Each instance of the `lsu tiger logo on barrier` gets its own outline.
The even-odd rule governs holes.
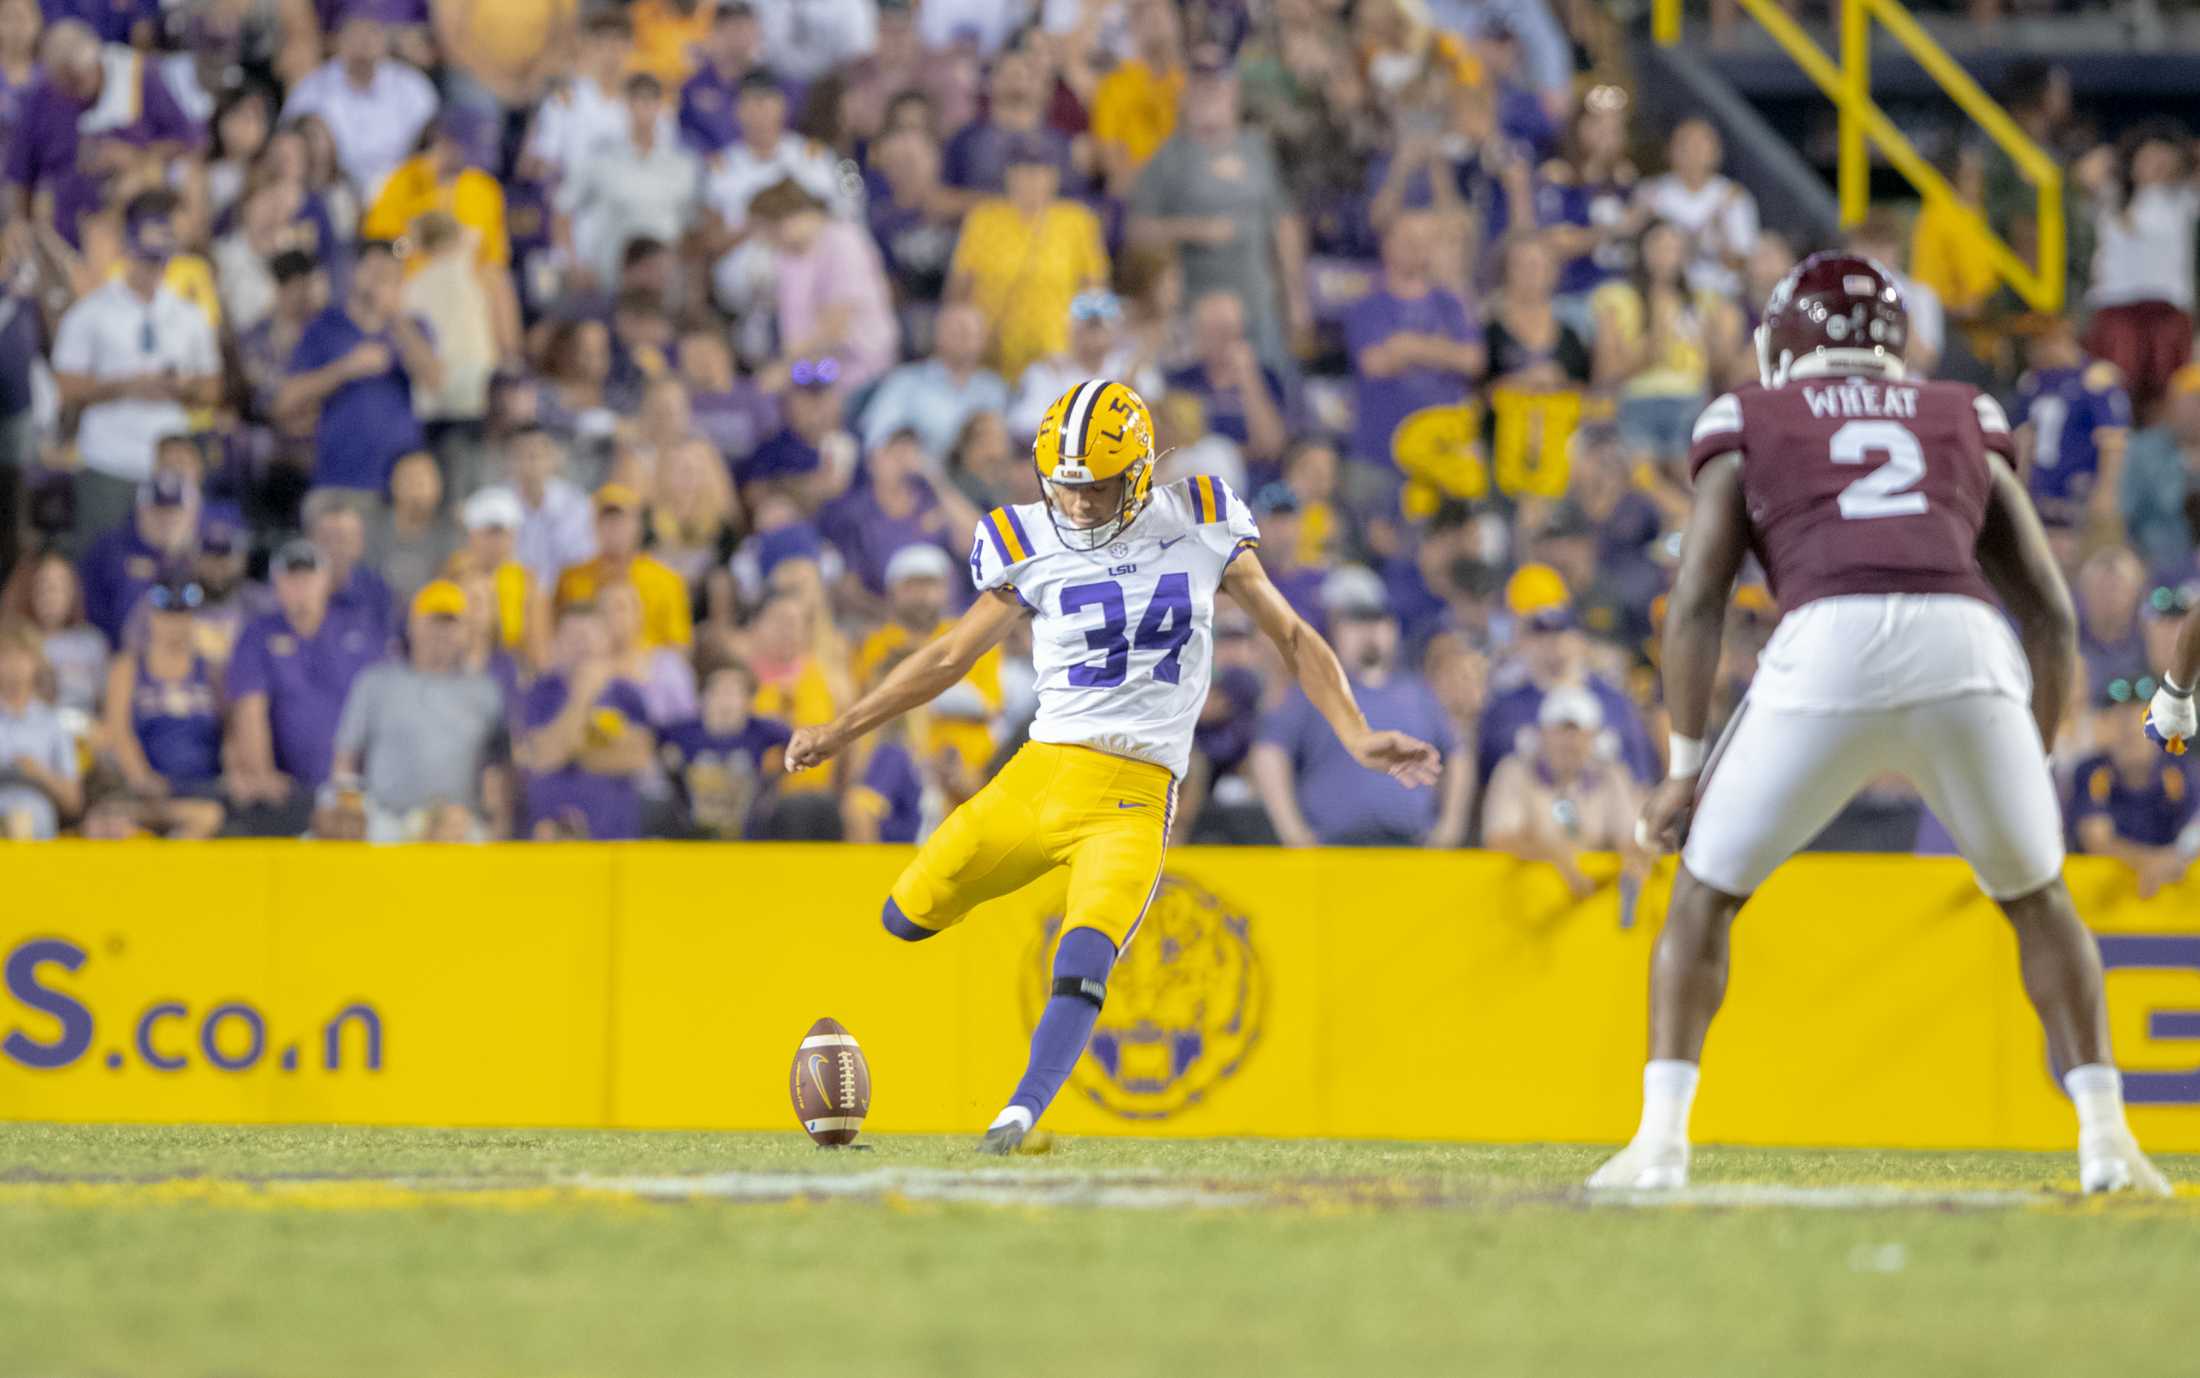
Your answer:
[[[1126,1120],[1164,1120],[1205,1099],[1236,1074],[1258,1045],[1267,1013],[1267,986],[1247,916],[1231,909],[1213,894],[1178,876],[1165,874],[1134,937],[1109,977],[1107,996],[1085,1058],[1081,1060],[1070,1084],[1094,1103]],[[1064,918],[1059,913],[1044,920],[1026,966],[1024,1013],[1027,1033],[1035,1027],[1050,985],[1052,957]]]

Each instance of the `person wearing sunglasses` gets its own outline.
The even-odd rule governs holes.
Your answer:
[[[206,838],[220,829],[225,813],[219,798],[223,733],[218,669],[195,645],[194,621],[207,600],[203,587],[194,581],[172,579],[155,585],[146,595],[147,618],[143,649],[118,654],[110,667],[102,728],[109,756],[138,805],[140,823],[158,833],[177,838]]]

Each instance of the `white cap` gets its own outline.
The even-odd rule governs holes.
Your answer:
[[[936,545],[925,543],[912,543],[901,547],[890,557],[885,570],[885,583],[890,587],[906,579],[919,578],[947,579],[954,567],[947,553]]]
[[[505,487],[493,486],[479,490],[466,500],[462,509],[462,524],[469,531],[500,527],[517,531],[524,521],[524,509],[517,494]]]
[[[1324,611],[1337,616],[1387,616],[1389,612],[1388,592],[1381,578],[1365,566],[1343,564],[1328,574],[1321,585],[1321,600]]]
[[[1604,724],[1604,713],[1596,696],[1585,688],[1574,686],[1561,686],[1547,691],[1538,710],[1537,721],[1540,727],[1550,727],[1565,724],[1590,732],[1600,731]]]

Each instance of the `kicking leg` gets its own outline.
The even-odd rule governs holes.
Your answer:
[[[1107,978],[1118,952],[1114,942],[1095,928],[1077,927],[1064,932],[1056,951],[1051,992],[1034,1032],[1027,1069],[1008,1105],[991,1125],[980,1147],[983,1152],[1006,1154],[1015,1150],[1057,1094],[1083,1054],[1104,1003]]]
[[[1162,768],[1081,752],[1063,782],[1059,837],[1070,871],[1063,933],[1056,952],[1051,993],[1034,1033],[1027,1071],[980,1146],[982,1152],[1014,1152],[1066,1082],[1086,1048],[1104,1003],[1108,976],[1121,949],[1128,944],[1159,882],[1175,795],[1174,783]]]
[[[1876,720],[1870,715],[1813,717],[1804,722],[1744,703],[1707,771],[1676,878],[1664,927],[1654,948],[1650,987],[1650,1058],[1645,1067],[1642,1117],[1633,1139],[1589,1178],[1590,1188],[1671,1189],[1687,1185],[1690,1155],[1688,1126],[1705,1038],[1726,993],[1730,928],[1746,900],[1777,865],[1820,831],[1875,771]]]

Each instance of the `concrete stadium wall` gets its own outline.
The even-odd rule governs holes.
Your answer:
[[[625,845],[382,850],[338,844],[57,844],[9,850],[0,942],[0,1117],[13,1120],[661,1127],[793,1130],[785,1079],[796,1043],[817,1016],[837,1016],[862,1042],[874,1067],[873,1131],[975,1132],[1013,1087],[1043,990],[1060,883],[996,902],[949,936],[911,947],[881,933],[877,905],[907,853],[890,847]],[[1169,878],[1113,984],[1095,1046],[1048,1121],[1067,1133],[1611,1141],[1631,1131],[1638,1103],[1648,955],[1666,892],[1653,882],[1634,929],[1620,928],[1614,887],[1575,904],[1550,874],[1489,854],[1191,849],[1172,854]],[[1737,934],[1732,1001],[1712,1035],[1695,1125],[1702,1140],[1768,1145],[2063,1148],[2075,1130],[2018,984],[2013,941],[1958,862],[1813,856],[1785,868],[1747,913]],[[2103,937],[2117,1046],[2142,1139],[2156,1151],[2200,1151],[2200,886],[2139,902],[2120,868],[2081,859],[2071,866],[2079,902]]]

